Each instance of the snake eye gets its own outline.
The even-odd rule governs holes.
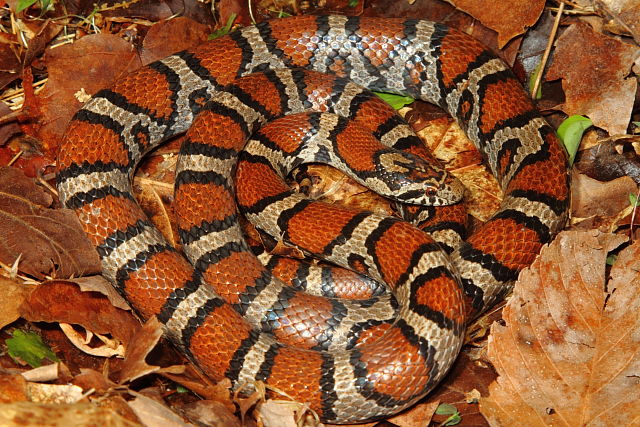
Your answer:
[[[425,195],[428,196],[433,197],[437,195],[437,189],[433,187],[427,187],[425,190]]]

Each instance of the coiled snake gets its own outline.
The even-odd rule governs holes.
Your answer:
[[[563,226],[568,212],[569,186],[567,159],[552,129],[543,120],[506,65],[471,37],[430,21],[329,16],[303,16],[257,24],[151,64],[119,80],[111,89],[100,91],[74,116],[60,148],[57,179],[61,202],[75,211],[101,258],[104,274],[143,317],[158,316],[170,338],[213,379],[231,378],[236,385],[261,379],[311,406],[324,421],[340,423],[363,421],[397,412],[422,398],[444,375],[459,351],[466,312],[477,313],[501,298],[518,275]],[[383,279],[396,292],[397,318],[391,322],[360,320],[355,312],[375,302],[356,303],[352,310],[336,299],[319,299],[279,285],[250,252],[239,229],[231,179],[237,157],[252,131],[268,120],[317,108],[366,123],[371,110],[367,93],[344,79],[307,72],[295,67],[343,76],[368,89],[405,94],[440,105],[454,116],[483,155],[505,192],[498,212],[447,257],[431,239],[403,221],[345,210],[330,219],[322,206],[302,200],[291,202],[273,193],[270,201],[282,204],[283,212],[269,219],[274,227],[283,227],[287,239],[306,250],[317,249],[361,272]],[[181,238],[194,267],[170,247],[141,211],[131,195],[131,174],[142,156],[163,141],[190,128],[178,171],[176,197]],[[308,329],[332,327],[331,339],[313,340],[299,348],[290,345]],[[302,220],[317,224],[321,232],[303,233]],[[334,337],[341,336],[347,348],[333,349]],[[256,208],[262,201],[245,199],[242,204]],[[355,241],[365,242],[364,248],[355,248]],[[320,326],[307,322],[319,317]]]

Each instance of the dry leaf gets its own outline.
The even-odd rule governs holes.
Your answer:
[[[184,422],[181,417],[180,417],[166,406],[155,400],[137,393],[136,394],[136,398],[128,403],[140,420],[142,420],[144,426],[149,427],[187,427],[191,425]]]
[[[120,370],[114,374],[115,381],[121,384],[125,382],[132,381],[142,376],[157,372],[161,369],[159,366],[153,366],[149,365],[144,361],[147,356],[159,341],[162,336],[162,326],[156,317],[151,317],[136,333],[131,339],[126,352],[125,359]],[[175,373],[182,372],[183,368],[172,367],[170,372]]]
[[[19,374],[12,374],[0,372],[0,404],[24,401],[28,401],[27,384],[26,378]]]
[[[60,370],[61,364],[57,362],[51,364],[38,367],[21,373],[21,374],[27,381],[34,382],[43,382],[54,381],[60,377]]]
[[[399,427],[421,427],[428,426],[431,422],[434,414],[440,403],[439,401],[433,401],[431,402],[421,403],[414,406],[398,415],[386,419],[390,422]]]
[[[536,22],[544,9],[545,1],[543,0],[528,1],[514,0],[503,0],[498,2],[490,0],[448,0],[458,8],[468,13],[486,26],[494,30],[498,33],[498,47],[501,48],[510,40],[516,36],[524,33],[527,27],[533,26]]]
[[[81,104],[75,97],[76,92],[82,89],[87,93],[92,94],[105,87],[109,87],[114,80],[140,67],[141,63],[137,53],[130,44],[120,37],[112,34],[93,34],[81,38],[73,43],[60,46],[54,49],[48,48],[45,58],[48,74],[48,79],[46,87],[38,96],[42,111],[40,137],[48,147],[56,147],[73,114],[80,108]],[[83,70],[73,73],[73,78],[69,78],[70,70]]]
[[[640,375],[640,297],[637,286],[640,281],[640,244],[636,243],[621,251],[610,272],[610,280],[606,283],[606,260],[608,253],[626,240],[623,236],[592,231],[585,232],[562,232],[540,255],[531,267],[521,273],[512,297],[503,311],[505,326],[494,324],[488,346],[488,355],[500,377],[490,386],[490,396],[481,400],[481,411],[492,425],[552,425],[556,426],[607,425],[631,425],[640,419],[640,383],[637,379]]]
[[[57,384],[27,383],[27,388],[30,400],[35,403],[43,403],[60,404],[64,403],[71,404],[80,401],[83,397],[83,390],[79,387],[75,385]]]
[[[629,194],[635,194],[638,188],[637,184],[629,177],[623,177],[607,182],[601,182],[574,171],[572,175],[572,215],[573,219],[582,218],[591,218],[594,220],[587,222],[589,226],[599,226],[602,231],[609,231],[615,224],[617,215],[626,208],[630,207],[629,200]]]
[[[98,292],[106,296],[112,305],[123,310],[132,310],[126,301],[104,277],[100,275],[90,276],[67,280],[70,282],[77,284],[82,292],[87,292],[91,291]]]
[[[206,400],[202,400],[183,405],[180,409],[190,421],[200,425],[219,427],[241,427],[240,420],[235,416],[233,411],[231,411],[222,403],[218,401]]]
[[[184,17],[176,17],[176,18],[159,22],[151,27],[147,33],[143,42],[143,48],[141,55],[143,64],[148,64],[156,60],[164,58],[176,52],[184,50],[197,45],[207,40],[209,32],[207,26]]]
[[[22,284],[13,281],[0,276],[0,294],[3,296],[0,299],[0,328],[2,328],[18,319],[20,317],[18,309],[24,300],[34,288],[34,286]]]
[[[629,123],[637,86],[637,79],[628,77],[633,64],[640,56],[640,48],[593,31],[587,24],[573,24],[558,38],[553,63],[546,76],[547,80],[563,79],[562,84],[566,97],[562,110],[569,115],[579,114],[588,116],[596,126],[603,128],[611,134],[625,134]]]
[[[259,419],[265,427],[297,427],[296,419],[297,413],[300,409],[301,405],[295,402],[289,402],[270,400],[267,401],[259,405],[257,412],[259,415]]]
[[[103,335],[109,335],[123,343],[125,347],[129,345],[133,336],[140,327],[139,323],[129,311],[122,310],[112,306],[107,298],[96,292],[82,292],[75,284],[68,282],[48,282],[39,286],[33,291],[20,308],[21,317],[31,321],[38,321],[75,324],[81,326],[91,332]]]
[[[607,29],[612,32],[622,34],[630,34],[634,39],[636,44],[640,44],[640,1],[636,0],[602,0],[595,2],[595,6],[603,10],[611,18],[607,25]]]
[[[0,167],[0,237],[0,262],[10,265],[20,256],[19,270],[38,278],[42,278],[47,274],[65,277],[96,273],[101,270],[98,255],[87,239],[74,212],[66,209],[55,210],[47,208],[52,204],[52,197],[16,168]]]
[[[19,402],[10,404],[0,404],[0,426],[23,426],[27,425],[45,427],[71,426],[78,427],[91,427],[95,426],[106,427],[133,427],[138,425],[120,415],[116,412],[108,408],[102,408],[91,403],[59,404],[42,404],[27,402]]]

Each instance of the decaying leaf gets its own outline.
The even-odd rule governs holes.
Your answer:
[[[149,365],[145,362],[145,358],[156,345],[162,336],[162,331],[160,322],[154,317],[145,323],[143,327],[138,330],[131,340],[126,352],[125,359],[121,369],[114,374],[118,383],[123,383],[128,381],[132,381],[142,376],[163,370],[168,370],[173,373],[179,373],[183,371],[183,367],[174,367],[164,368]]]
[[[78,386],[71,384],[54,384],[28,383],[28,390],[30,401],[37,403],[49,403],[54,404],[71,403],[75,403],[79,401],[83,398],[83,390]]]
[[[604,129],[613,134],[624,134],[629,123],[637,86],[637,79],[628,77],[633,64],[640,56],[640,48],[596,32],[586,24],[573,24],[558,38],[553,63],[546,77],[548,80],[563,79],[562,84],[566,97],[562,110],[569,115],[586,115],[592,120],[594,125]]]
[[[498,47],[501,48],[510,40],[514,37],[524,32],[526,28],[535,24],[544,8],[545,2],[541,0],[530,1],[510,0],[497,2],[489,0],[448,0],[458,8],[468,13],[480,21],[486,26],[498,32]]]
[[[21,374],[12,374],[0,372],[0,404],[24,401],[28,401],[27,386],[27,381]]]
[[[76,98],[76,93],[82,89],[89,94],[93,94],[102,88],[107,87],[119,77],[140,67],[141,62],[136,50],[132,49],[130,44],[120,37],[113,34],[93,34],[81,38],[72,44],[68,44],[55,48],[49,48],[46,52],[48,79],[46,87],[38,96],[43,114],[41,121],[40,136],[49,146],[56,147],[72,116],[81,106],[82,102]],[[83,70],[83,72],[74,73],[73,78],[69,78],[69,70]]]
[[[189,420],[200,425],[217,426],[239,427],[242,425],[237,417],[221,402],[209,400],[201,400],[182,406],[180,409]]]
[[[0,171],[0,237],[0,261],[10,265],[20,256],[19,270],[38,278],[43,278],[47,274],[62,277],[77,276],[99,272],[101,269],[98,256],[85,235],[75,214],[71,210],[61,209],[55,210],[47,208],[52,204],[52,197],[16,168],[2,167]]]
[[[0,299],[0,329],[18,319],[19,315],[18,309],[24,300],[34,288],[33,286],[18,283],[12,280],[0,276],[0,294],[3,296]]]
[[[185,423],[180,416],[161,403],[155,400],[140,394],[136,392],[136,398],[128,403],[140,420],[142,420],[146,427],[189,427],[189,424]]]
[[[53,323],[64,323],[80,325],[88,331],[103,335],[109,334],[114,338],[122,342],[125,347],[130,343],[133,336],[140,327],[139,323],[130,312],[114,307],[105,296],[96,292],[83,292],[74,284],[70,282],[48,282],[40,286],[32,292],[20,309],[21,317],[31,321],[41,321]]]
[[[139,425],[125,418],[117,412],[108,408],[100,407],[91,403],[59,404],[43,404],[27,402],[17,402],[9,404],[0,404],[0,425],[7,426],[24,426],[26,422],[33,426],[92,426],[113,427],[132,427]]]
[[[507,326],[493,325],[488,347],[488,355],[499,375],[490,388],[490,396],[481,400],[481,410],[492,425],[632,425],[640,418],[640,383],[637,379],[640,375],[640,294],[636,289],[640,279],[640,244],[636,243],[622,250],[611,270],[608,283],[605,269],[607,254],[626,240],[623,236],[602,233],[593,230],[586,232],[562,232],[550,246],[544,248],[532,266],[521,274],[513,295],[502,313]]]

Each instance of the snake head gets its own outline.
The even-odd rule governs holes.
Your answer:
[[[378,168],[391,193],[389,197],[401,202],[420,205],[437,206],[454,204],[462,200],[465,190],[461,182],[450,173],[436,165],[431,164],[423,159],[412,154],[391,149],[387,149],[384,153],[378,156]]]

